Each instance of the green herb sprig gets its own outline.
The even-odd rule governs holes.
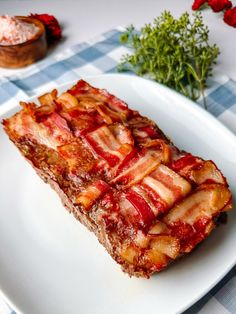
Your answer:
[[[209,32],[208,27],[204,25],[202,16],[200,12],[195,12],[192,22],[189,15],[186,11],[179,19],[175,19],[169,11],[164,11],[161,15],[154,20],[153,24],[147,24],[141,28],[141,32],[136,31],[133,25],[127,28],[120,38],[121,43],[126,44],[133,49],[133,54],[127,54],[122,57],[121,62],[118,66],[119,71],[129,70],[134,71],[139,75],[149,77],[178,91],[193,100],[197,100],[201,96],[203,96],[204,106],[206,107],[204,92],[207,80],[212,74],[213,67],[219,54],[219,48],[215,45],[210,45],[208,41],[209,37]]]

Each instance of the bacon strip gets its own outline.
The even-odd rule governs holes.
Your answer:
[[[94,131],[85,135],[85,138],[88,143],[92,148],[98,155],[106,160],[109,164],[112,167],[116,165],[122,157],[120,153],[116,151],[120,148],[120,145],[113,135],[109,130],[107,126],[102,126]]]
[[[176,173],[166,166],[162,164],[157,167],[157,168],[150,176],[155,179],[162,183],[166,187],[170,190],[172,191],[174,202],[177,201],[189,193],[191,189],[191,187],[190,183]]]
[[[18,134],[18,136],[24,136],[29,138],[39,143],[47,146],[51,148],[55,149],[59,146],[69,142],[73,140],[73,135],[68,127],[66,121],[55,112],[54,112],[43,119],[40,123],[35,121],[33,115],[28,114],[25,108],[24,110],[15,115],[12,119],[10,123]]]
[[[132,150],[132,147],[128,144],[125,143],[123,144],[120,143],[111,132],[107,126],[102,126],[85,135],[85,138],[87,142],[98,156],[99,156],[106,160],[111,167],[113,167],[118,164],[121,160],[123,160],[128,153]]]
[[[161,214],[165,213],[168,209],[169,207],[166,201],[158,194],[156,190],[152,189],[149,185],[145,184],[142,180],[139,184],[139,185],[144,192],[150,203],[153,204],[152,208],[154,208],[153,211],[156,217]]]
[[[210,183],[217,183],[226,184],[226,181],[224,177],[220,171],[218,169],[215,164],[211,161],[203,161],[203,162],[199,167],[195,169],[191,169],[189,172],[189,178],[197,184]]]
[[[116,176],[112,181],[112,183],[115,183],[122,184],[127,187],[131,186],[140,181],[147,175],[151,172],[160,164],[162,156],[160,152],[148,150],[144,150],[135,154],[134,157],[129,160],[126,165],[123,165],[123,169],[119,168],[119,172],[120,170],[122,172]]]
[[[212,161],[205,161],[188,153],[184,156],[174,161],[170,166],[170,167],[181,175],[191,180],[197,184],[210,183],[217,183],[226,184],[226,181],[223,175]]]
[[[109,127],[110,130],[120,144],[129,144],[133,146],[134,146],[134,140],[131,133],[130,129],[127,128],[127,127],[120,123],[116,123],[110,126]]]
[[[168,207],[171,207],[173,204],[175,199],[174,196],[173,192],[168,188],[161,182],[155,179],[150,176],[148,176],[143,179],[143,183],[147,185],[147,186],[155,191],[168,205]]]
[[[132,189],[131,189],[127,192],[126,193],[126,198],[136,209],[140,215],[142,220],[144,223],[144,224],[148,225],[152,222],[155,217],[152,210],[149,205],[144,199],[144,198],[137,193]]]
[[[192,167],[203,161],[201,159],[194,156],[189,153],[187,153],[187,154],[180,158],[175,160],[170,166],[173,170],[178,172],[179,174],[180,172],[180,171],[187,168]]]
[[[101,180],[97,180],[99,181],[96,181],[90,185],[85,188],[87,189],[84,190],[78,195],[76,199],[76,203],[79,205],[82,205],[86,210],[90,209],[93,204],[98,200],[98,198],[102,197],[106,191],[110,188],[108,184],[105,182]]]
[[[177,221],[181,220],[181,221],[192,225],[200,218],[204,216],[207,217],[211,217],[225,207],[230,200],[231,194],[228,189],[224,186],[220,184],[210,184],[201,186],[197,191],[172,208],[169,213],[165,216],[164,220],[167,224],[171,224]]]

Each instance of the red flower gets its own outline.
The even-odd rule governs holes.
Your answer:
[[[232,7],[232,2],[228,0],[208,0],[208,4],[212,9],[215,12],[219,12],[223,10],[228,9]]]
[[[61,27],[60,26],[57,19],[54,16],[46,14],[31,14],[30,16],[37,19],[43,23],[45,27],[46,31],[46,35],[48,44],[51,44],[61,39],[62,35]]]
[[[236,7],[235,7],[231,9],[228,9],[226,12],[225,10],[224,17],[224,22],[233,27],[236,28]]]
[[[207,3],[207,0],[195,0],[192,6],[192,10],[198,10],[203,4]]]

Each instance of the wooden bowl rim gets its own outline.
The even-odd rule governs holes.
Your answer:
[[[32,17],[22,16],[15,16],[15,18],[23,20],[26,22],[35,24],[39,29],[35,35],[30,39],[24,42],[18,44],[6,45],[1,45],[0,43],[0,48],[17,47],[21,47],[27,45],[28,45],[34,42],[39,38],[45,33],[45,28],[43,23],[37,19]]]

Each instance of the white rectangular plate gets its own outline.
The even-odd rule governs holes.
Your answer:
[[[172,265],[166,270],[148,280],[144,279],[130,278],[124,274],[99,243],[93,234],[89,232],[63,208],[56,193],[43,183],[9,140],[1,128],[0,133],[0,189],[1,193],[0,204],[0,289],[6,299],[18,313],[33,314],[89,314],[93,313],[102,314],[180,313],[200,298],[222,278],[236,262],[236,252],[235,248],[236,238],[236,214],[233,210],[229,215],[228,223],[217,228],[210,237],[191,254]],[[100,88],[105,88],[127,102],[130,107],[153,119],[177,146],[205,158],[214,160],[228,179],[232,192],[236,192],[236,145],[235,136],[212,116],[184,97],[156,83],[133,76],[112,74],[87,78],[88,82]],[[4,113],[1,117],[8,117],[19,108]],[[68,85],[58,88],[59,93],[72,85]]]

